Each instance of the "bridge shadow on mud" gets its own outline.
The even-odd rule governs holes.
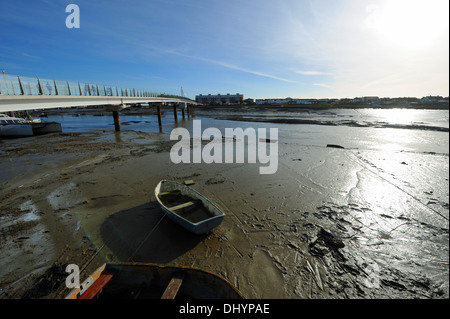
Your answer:
[[[168,218],[161,209],[158,203],[155,201],[129,209],[118,212],[108,217],[102,225],[100,231],[103,241],[112,253],[114,261],[127,262],[138,262],[167,264],[196,246],[207,235],[199,236],[191,233],[175,223]]]

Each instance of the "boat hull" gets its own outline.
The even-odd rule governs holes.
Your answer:
[[[178,291],[173,297],[177,299],[241,299],[243,298],[239,291],[226,279],[218,275],[211,272],[195,268],[154,264],[134,263],[116,263],[112,264],[105,264],[99,268],[82,284],[80,288],[72,290],[65,299],[101,298],[99,299],[126,299],[130,298],[143,299],[160,299],[165,293],[165,291],[172,279],[180,273],[183,278]],[[108,282],[99,288],[94,286],[103,280],[105,274],[110,277]]]
[[[39,123],[32,123],[33,133],[35,135],[39,135],[49,133],[57,133],[62,132],[62,128],[60,123],[56,122],[41,122]]]
[[[195,190],[183,184],[171,181],[162,180],[155,188],[155,196],[162,209],[172,221],[173,221],[194,234],[201,235],[207,233],[219,225],[222,221],[225,215],[219,208],[203,195]],[[209,215],[202,219],[195,222],[184,217],[172,210],[163,203],[161,199],[161,194],[165,192],[172,192],[175,191],[179,191],[181,195],[189,196],[191,198],[200,201],[209,213]]]
[[[29,136],[33,136],[33,130],[32,125],[28,124],[8,124],[4,125],[0,125],[0,136],[5,137],[18,137]]]

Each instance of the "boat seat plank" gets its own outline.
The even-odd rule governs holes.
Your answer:
[[[190,201],[188,202],[174,206],[169,208],[170,210],[174,211],[184,208],[194,205],[198,202],[196,201]]]
[[[176,296],[179,290],[184,278],[184,272],[179,272],[175,273],[165,290],[161,298],[162,299],[175,299]]]
[[[173,191],[168,191],[159,193],[158,196],[163,196],[168,195],[179,194],[180,192],[179,190],[175,190]]]
[[[97,280],[95,280],[92,284],[84,293],[79,296],[79,299],[92,299],[99,294],[112,278],[114,274],[113,270],[109,269],[104,271]]]

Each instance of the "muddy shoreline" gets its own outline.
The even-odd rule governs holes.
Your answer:
[[[448,171],[448,155],[391,153],[392,171],[383,166],[380,152],[305,146],[298,148],[280,142],[280,165],[276,175],[259,175],[258,164],[174,164],[170,161],[169,152],[173,143],[167,135],[129,131],[96,131],[84,133],[63,133],[23,139],[17,144],[12,141],[2,141],[0,158],[2,170],[0,232],[0,298],[62,298],[69,292],[65,287],[65,265],[79,264],[82,280],[104,262],[121,261],[170,264],[197,267],[218,273],[232,282],[246,298],[306,299],[343,298],[448,298],[448,195],[448,191],[417,185],[414,193],[403,191],[405,180],[398,181],[393,173],[406,167],[402,162],[409,162],[408,168],[417,167],[425,160]],[[153,189],[161,179],[195,180],[193,187],[215,202],[227,214],[223,223],[206,236],[194,236],[164,217],[154,198]],[[386,200],[389,196],[400,204],[394,208]],[[373,185],[378,185],[380,194],[373,194]],[[331,241],[324,229],[331,232],[335,239]],[[448,187],[448,179],[441,182]]]
[[[360,122],[352,120],[332,121],[311,120],[303,119],[268,119],[264,118],[256,119],[252,117],[251,122],[270,123],[293,124],[315,125],[336,126],[363,127],[388,128],[403,129],[408,129],[425,130],[441,132],[449,132],[449,129],[444,127],[420,125],[407,125],[393,124],[382,122],[372,123],[364,122]],[[239,121],[250,121],[246,118],[241,116],[227,116],[218,118],[222,120]]]

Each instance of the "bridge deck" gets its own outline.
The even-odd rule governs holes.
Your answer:
[[[65,108],[80,106],[121,106],[119,109],[127,107],[127,104],[148,103],[182,103],[197,104],[193,101],[188,99],[164,97],[130,97],[108,96],[73,96],[51,95],[0,95],[0,112],[16,111],[38,109]]]
[[[106,108],[116,111],[125,108],[128,104],[147,103],[185,103],[196,105],[197,103],[188,98],[184,97],[184,93],[181,88],[181,95],[171,95],[132,88],[126,88],[87,83],[56,80],[37,78],[24,76],[8,75],[4,71],[0,79],[0,112],[18,111],[36,109],[64,108],[80,106],[109,106]]]

